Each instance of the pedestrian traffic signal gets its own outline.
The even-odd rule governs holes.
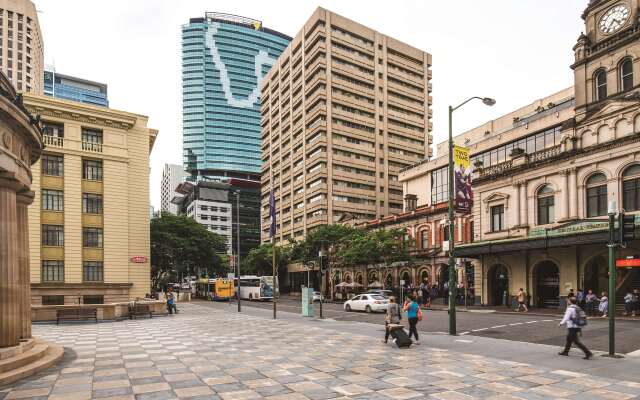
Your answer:
[[[321,256],[319,257],[320,263],[320,270],[322,274],[326,273],[327,271],[327,257],[325,256]]]
[[[619,241],[622,246],[631,241],[635,239],[635,215],[626,215],[622,212],[618,214],[619,234]]]

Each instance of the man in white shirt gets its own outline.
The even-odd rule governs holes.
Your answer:
[[[566,339],[566,344],[564,350],[557,354],[564,356],[568,356],[573,343],[585,353],[584,359],[588,360],[594,355],[579,341],[578,335],[581,334],[581,327],[575,322],[579,319],[577,301],[576,297],[571,297],[567,300],[569,304],[562,320],[559,325],[561,326],[566,324],[568,331]]]

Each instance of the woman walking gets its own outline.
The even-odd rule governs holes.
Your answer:
[[[415,296],[413,294],[409,297],[409,301],[405,309],[406,310],[409,323],[409,339],[413,335],[415,338],[415,344],[418,345],[420,344],[417,329],[417,324],[421,315],[420,308],[418,304],[415,300]]]

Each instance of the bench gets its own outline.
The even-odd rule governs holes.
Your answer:
[[[59,325],[60,321],[67,321],[88,320],[93,319],[97,324],[97,308],[65,308],[56,310],[57,318],[57,324]]]
[[[152,318],[152,312],[149,306],[148,305],[140,304],[136,304],[129,307],[129,309],[130,319],[134,319],[135,317],[142,316],[149,316],[149,318]]]

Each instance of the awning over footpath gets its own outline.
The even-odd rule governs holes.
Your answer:
[[[563,224],[553,228],[535,228],[530,230],[528,236],[524,238],[512,238],[461,245],[457,246],[454,250],[455,257],[478,258],[483,255],[502,253],[511,253],[526,250],[536,250],[575,246],[579,245],[600,244],[604,245],[609,241],[608,220],[588,219]],[[636,216],[636,231],[638,230],[639,224],[638,216]]]

